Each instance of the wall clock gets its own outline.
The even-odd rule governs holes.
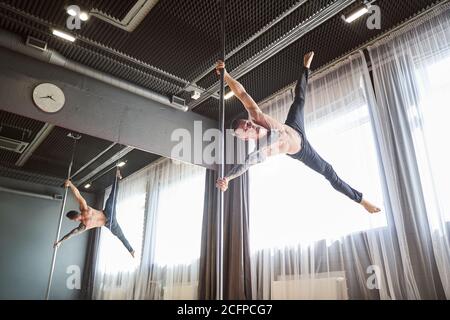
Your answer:
[[[49,83],[42,83],[36,87],[33,91],[33,100],[36,106],[41,110],[47,113],[55,113],[59,111],[64,107],[65,101],[65,96],[63,92],[60,88],[53,84]]]

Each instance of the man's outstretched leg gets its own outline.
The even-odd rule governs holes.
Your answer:
[[[106,202],[104,210],[103,210],[106,217],[107,218],[106,227],[110,227],[112,222],[115,220],[115,210],[117,199],[117,189],[118,179],[114,179],[114,181],[108,198]]]
[[[123,233],[123,232],[120,226],[117,222],[114,222],[110,228],[111,233],[117,237],[123,244],[133,257],[134,257],[135,252]]]
[[[307,151],[303,160],[304,164],[322,175],[328,180],[335,190],[340,192],[348,197],[352,200],[360,204],[370,213],[377,213],[381,211],[380,209],[368,201],[364,199],[362,193],[354,189],[339,177],[336,173],[332,166],[321,157],[312,147],[308,142],[306,142],[308,145],[306,149]]]
[[[304,56],[304,64],[302,74],[296,85],[295,90],[295,97],[293,102],[290,108],[285,124],[291,127],[305,135],[304,120],[304,109],[306,98],[306,93],[310,71],[310,67],[314,56],[314,52],[310,52]]]
[[[293,157],[303,162],[309,167],[324,176],[336,190],[342,193],[354,201],[362,205],[365,209],[371,213],[375,213],[381,210],[363,198],[362,194],[358,191],[352,188],[337,175],[332,166],[322,159],[309,143],[306,134],[304,124],[304,109],[306,98],[306,94],[311,64],[314,57],[314,52],[310,52],[304,56],[304,67],[302,75],[298,81],[295,90],[295,98],[288,115],[286,122],[286,124],[300,132],[303,136],[303,141],[302,152]]]
[[[116,219],[116,209],[118,189],[118,180],[123,178],[122,177],[119,170],[117,169],[116,173],[116,177],[114,180],[111,191],[105,206],[104,213],[107,218],[106,226],[112,233],[114,235],[120,240],[130,253],[134,257],[135,252],[123,233],[123,232]]]

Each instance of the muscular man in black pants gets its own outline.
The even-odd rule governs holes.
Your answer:
[[[117,168],[116,175],[117,179],[115,179],[113,184],[112,189],[103,211],[96,210],[88,206],[86,200],[81,195],[78,189],[74,186],[70,180],[66,180],[65,187],[70,187],[80,207],[80,212],[76,211],[71,211],[66,214],[67,218],[81,223],[78,227],[74,229],[55,244],[55,246],[59,246],[64,241],[76,235],[79,235],[87,230],[104,226],[108,228],[123,244],[133,257],[134,257],[135,252],[124,235],[116,219],[116,210],[118,179],[121,178],[120,172]]]
[[[295,90],[295,99],[291,107],[285,125],[265,114],[261,110],[239,82],[234,79],[226,72],[224,63],[219,61],[216,68],[218,75],[223,68],[226,82],[235,95],[243,104],[249,113],[251,120],[241,119],[233,122],[232,127],[237,137],[244,140],[256,140],[260,142],[257,150],[249,155],[244,164],[234,166],[226,177],[217,181],[217,187],[223,191],[227,190],[229,182],[243,174],[253,165],[263,162],[267,157],[279,154],[286,154],[293,158],[298,160],[325,177],[335,189],[361,205],[370,213],[378,213],[380,209],[365,199],[361,193],[350,186],[337,175],[332,166],[320,157],[310,144],[305,133],[304,122],[304,113],[305,99],[311,63],[315,54],[311,52],[304,56],[304,68]]]

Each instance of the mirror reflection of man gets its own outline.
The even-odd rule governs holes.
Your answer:
[[[60,240],[55,243],[54,247],[59,247],[63,241],[67,240],[88,230],[105,226],[120,240],[133,257],[136,255],[134,250],[124,235],[116,219],[116,207],[118,187],[118,180],[122,178],[119,168],[116,169],[116,179],[114,181],[111,192],[106,202],[105,208],[101,211],[88,206],[86,200],[81,195],[79,191],[69,179],[65,183],[65,187],[70,188],[79,205],[80,211],[73,210],[67,213],[66,217],[73,221],[80,222],[79,226],[71,231]]]

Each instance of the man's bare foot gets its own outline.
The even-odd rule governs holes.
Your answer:
[[[361,204],[368,212],[372,214],[381,212],[381,209],[380,209],[368,201],[367,201],[363,199],[361,202]]]
[[[309,69],[313,60],[314,56],[315,53],[312,51],[308,53],[304,56],[304,66]]]

